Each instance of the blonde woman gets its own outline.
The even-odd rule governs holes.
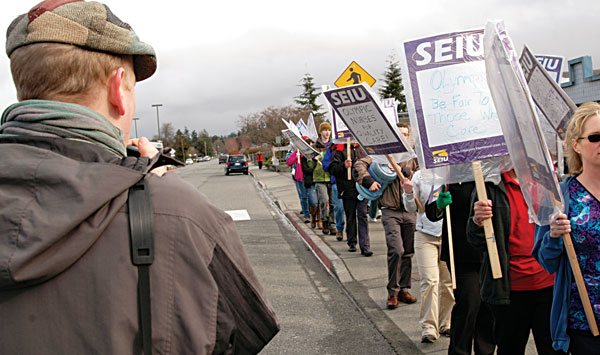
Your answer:
[[[566,140],[566,150],[570,175],[561,185],[565,206],[565,210],[554,218],[549,226],[537,227],[533,254],[543,267],[555,274],[555,284],[551,315],[551,333],[554,349],[577,354],[600,354],[600,337],[593,337],[585,316],[580,296],[578,292],[561,238],[566,233],[570,233],[594,313],[597,325],[600,318],[600,178],[600,103],[586,103],[577,109],[568,126]]]

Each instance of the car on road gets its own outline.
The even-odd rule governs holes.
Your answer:
[[[187,158],[185,162],[186,165],[190,165],[194,163],[194,162],[191,158]]]
[[[248,163],[244,155],[229,155],[226,162],[225,171],[225,175],[229,175],[231,173],[242,173],[246,175],[248,174]]]
[[[227,161],[228,155],[226,154],[221,154],[220,153],[218,161],[220,165],[221,164],[228,162]]]

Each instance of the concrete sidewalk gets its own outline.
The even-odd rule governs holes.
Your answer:
[[[386,308],[387,291],[385,286],[387,282],[387,251],[383,228],[380,220],[369,223],[369,230],[371,249],[374,253],[372,257],[364,257],[358,252],[348,252],[345,237],[343,241],[337,241],[333,235],[324,235],[318,230],[313,230],[299,218],[300,204],[294,183],[289,173],[279,173],[251,166],[250,171],[259,184],[293,224],[317,257],[321,260],[323,264],[340,282],[357,305],[391,344],[399,354],[446,354],[450,338],[441,337],[433,344],[421,344],[421,329],[419,323],[420,299],[417,303],[409,305],[401,303],[397,309],[391,311]],[[417,260],[413,256],[412,293],[418,300],[420,284],[417,269]],[[352,338],[361,335],[352,333]]]

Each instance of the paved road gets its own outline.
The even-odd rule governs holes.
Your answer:
[[[242,175],[224,176],[222,165],[218,165],[216,159],[209,162],[198,163],[179,169],[179,174],[203,193],[217,206],[227,211],[238,210],[247,210],[251,220],[236,223],[250,260],[274,307],[281,323],[281,331],[269,345],[263,350],[261,354],[395,354],[394,350],[382,335],[364,315],[337,280],[326,271],[299,236],[297,232],[279,210],[272,205],[251,176]]]

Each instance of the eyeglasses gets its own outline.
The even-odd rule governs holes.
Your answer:
[[[591,134],[586,137],[580,137],[576,139],[580,140],[583,139],[587,139],[588,141],[592,143],[596,143],[600,142],[600,133],[594,133],[596,134]]]

